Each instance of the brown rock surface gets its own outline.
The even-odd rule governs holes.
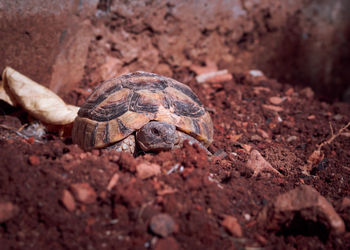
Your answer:
[[[259,222],[265,225],[268,230],[280,230],[289,226],[297,216],[301,216],[301,219],[305,221],[311,221],[315,223],[320,223],[325,225],[336,234],[340,234],[345,232],[345,225],[341,217],[336,212],[331,204],[313,188],[309,186],[304,185],[278,196],[274,202],[269,206],[265,207],[259,215]],[[301,221],[298,226],[302,226]]]
[[[314,98],[308,99],[302,93],[302,87],[291,85],[295,82],[314,82],[322,87],[322,82],[347,83],[349,46],[344,18],[349,0],[320,1],[316,0],[277,1],[273,0],[167,1],[138,1],[100,0],[93,20],[95,37],[90,45],[84,80],[63,98],[74,103],[82,103],[100,79],[131,70],[163,72],[190,86],[198,96],[213,118],[215,130],[214,141],[209,150],[213,153],[225,152],[208,160],[206,152],[195,146],[186,145],[181,149],[137,156],[100,149],[85,153],[71,142],[70,138],[60,138],[57,134],[47,133],[42,143],[37,143],[34,138],[24,139],[16,133],[19,128],[31,122],[21,110],[10,108],[1,103],[0,125],[10,125],[9,116],[19,118],[13,130],[0,126],[0,200],[12,202],[21,208],[20,213],[0,225],[0,246],[5,249],[112,249],[117,247],[121,249],[170,248],[174,245],[179,249],[243,249],[263,247],[277,249],[350,249],[349,229],[343,234],[329,233],[328,219],[316,218],[320,213],[306,209],[296,213],[288,227],[277,231],[267,229],[256,221],[257,215],[268,204],[273,204],[276,197],[303,184],[313,186],[334,205],[346,225],[350,225],[350,208],[341,209],[342,198],[350,196],[349,161],[350,143],[347,131],[323,149],[325,160],[315,167],[316,171],[310,176],[302,175],[300,168],[320,142],[327,140],[331,136],[330,120],[335,133],[349,121],[349,105],[337,102],[325,103],[318,100],[316,88]],[[71,213],[66,212],[60,201],[63,191],[75,183],[88,183],[99,196],[92,205],[84,205],[75,198],[78,209]],[[268,178],[252,177],[252,171],[246,167],[252,149],[256,149],[274,167],[283,174],[283,178],[271,173]],[[167,213],[178,225],[174,233],[163,239],[150,230],[150,220],[159,213]],[[226,68],[234,79],[224,82],[200,84],[194,80],[196,75]],[[239,220],[245,238],[228,237],[221,223],[223,214],[234,214]],[[135,167],[142,162],[160,165],[163,173],[153,178],[140,179]],[[263,107],[274,96],[286,98],[281,112],[272,111]],[[41,163],[33,167],[28,167],[28,158],[32,155],[38,156]],[[47,49],[48,44],[31,49],[39,52]],[[23,47],[18,47],[17,54],[27,55]],[[303,214],[316,215],[310,220],[304,220]],[[115,184],[111,177],[116,173],[120,176]],[[57,54],[57,45],[51,45],[52,53]],[[24,1],[6,1],[19,6]],[[31,67],[37,74],[43,67]],[[271,79],[271,74],[287,84]],[[108,192],[109,183],[116,185]],[[16,26],[15,33],[24,31]],[[0,1],[0,10],[5,5]],[[65,4],[78,3],[74,0]]]
[[[342,59],[348,57],[350,53],[348,49],[340,52],[350,41],[347,32],[349,18],[347,10],[350,6],[348,0],[323,1],[311,0],[281,1],[269,0],[255,1],[225,0],[214,1],[163,1],[157,0],[146,4],[142,1],[123,2],[119,1],[107,1],[100,5],[100,23],[108,27],[97,25],[98,40],[91,46],[97,50],[90,53],[90,58],[93,65],[104,64],[106,54],[112,55],[122,62],[116,70],[119,74],[126,67],[129,71],[142,70],[158,72],[158,65],[165,64],[175,67],[191,67],[192,63],[200,64],[208,62],[213,62],[222,68],[226,68],[231,72],[254,69],[260,69],[267,75],[288,82],[310,84],[324,94],[325,97],[341,95],[346,87],[345,83],[350,76],[346,69],[350,66],[348,60]],[[327,65],[328,58],[332,58]]]
[[[34,80],[44,85],[49,87],[56,92],[62,91],[70,89],[82,79],[84,71],[84,67],[90,41],[92,37],[92,30],[88,17],[94,14],[98,0],[71,1],[67,2],[57,0],[53,1],[30,0],[28,1],[12,1],[0,0],[0,35],[2,38],[0,41],[0,70],[2,71],[5,66],[10,66]]]

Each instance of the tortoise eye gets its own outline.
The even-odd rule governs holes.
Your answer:
[[[152,128],[151,131],[151,133],[157,136],[161,135],[160,134],[158,129],[154,128]]]

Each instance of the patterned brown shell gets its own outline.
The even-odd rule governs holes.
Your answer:
[[[194,137],[206,146],[210,145],[213,139],[213,125],[209,113],[207,112],[198,98],[189,87],[173,79],[146,72],[136,72],[128,74],[103,82],[88,98],[79,111],[74,123],[72,137],[74,142],[84,149],[101,148],[121,140],[142,127],[151,120],[160,121],[174,124],[178,130],[182,131]]]

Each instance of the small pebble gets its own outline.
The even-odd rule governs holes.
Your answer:
[[[295,141],[299,138],[296,136],[291,136],[289,137],[288,137],[286,141],[289,142]]]
[[[260,234],[256,234],[255,236],[257,240],[260,244],[265,245],[267,244],[267,239],[261,235]]]
[[[294,89],[293,88],[289,88],[289,89],[285,91],[285,93],[287,96],[291,96],[294,92]]]
[[[262,137],[259,137],[261,136],[254,134],[256,135],[252,135],[250,138],[250,140],[255,141],[263,141]]]
[[[232,80],[232,74],[228,73],[225,74],[217,75],[206,80],[206,82],[211,83],[220,83],[230,81]]]
[[[199,83],[210,82],[219,82],[228,81],[232,79],[232,75],[228,73],[228,72],[225,68],[225,70],[216,71],[214,72],[210,72],[199,75],[196,77],[196,81]]]
[[[256,95],[260,95],[261,92],[270,92],[271,90],[269,88],[265,87],[258,86],[260,87],[254,87],[253,90]]]
[[[153,216],[150,222],[150,228],[153,233],[157,235],[162,237],[166,237],[173,233],[176,229],[176,224],[170,215],[166,214],[162,213],[164,214],[160,214]]]
[[[259,70],[250,70],[249,73],[251,76],[256,77],[260,77],[264,76],[263,72]]]
[[[242,144],[241,146],[248,152],[250,152],[252,148],[253,147],[247,144]]]
[[[40,164],[40,159],[39,157],[35,155],[30,155],[28,160],[30,164],[30,165],[35,166]]]
[[[269,138],[269,134],[265,131],[261,129],[257,129],[257,131],[262,137],[266,139]]]
[[[307,87],[303,89],[300,91],[300,93],[309,99],[312,99],[314,96],[314,91],[309,87]]]
[[[236,218],[232,216],[226,215],[221,223],[223,227],[224,227],[234,236],[238,237],[242,237],[243,233],[242,234],[242,229]]]
[[[253,176],[257,176],[258,174],[263,172],[266,171],[273,172],[278,175],[281,176],[283,175],[274,168],[272,167],[270,163],[266,161],[264,157],[256,150],[252,150],[250,154],[250,156],[246,164],[246,166],[250,169],[254,171],[254,172]]]
[[[269,98],[270,103],[276,105],[280,105],[284,100],[283,98],[276,96],[272,97]]]
[[[337,114],[333,116],[333,119],[337,121],[341,121],[343,118],[344,117],[340,114]]]
[[[161,167],[157,164],[146,162],[142,162],[136,166],[136,169],[138,177],[142,179],[146,179],[153,176],[157,175],[161,173],[160,168]]]
[[[77,184],[72,184],[70,187],[76,199],[81,202],[86,204],[90,204],[96,201],[97,195],[93,188],[87,183],[75,183]]]
[[[80,153],[79,158],[82,159],[82,160],[86,158],[88,154],[86,153]]]
[[[6,222],[7,221],[11,219],[18,213],[19,209],[18,207],[11,202],[0,202],[0,223]]]
[[[62,203],[66,209],[70,212],[74,211],[75,209],[75,201],[73,195],[66,189],[62,191],[61,200]]]
[[[246,213],[243,215],[246,220],[249,221],[251,219],[251,215],[247,213]]]
[[[109,191],[111,191],[115,185],[116,185],[119,179],[119,174],[117,173],[115,173],[110,180],[108,184],[107,189]]]

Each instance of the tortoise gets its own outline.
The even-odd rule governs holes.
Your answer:
[[[79,110],[73,126],[72,137],[73,141],[86,151],[95,148],[112,148],[118,151],[124,151],[133,153],[137,151],[154,152],[181,147],[184,141],[188,140],[190,144],[196,143],[206,150],[213,140],[213,124],[210,116],[197,96],[189,87],[173,79],[152,73],[139,71],[127,74],[105,81],[93,91]]]

